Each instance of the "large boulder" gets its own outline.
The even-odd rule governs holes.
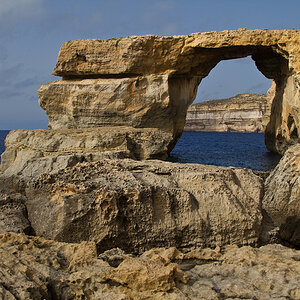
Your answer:
[[[244,245],[249,244],[254,245],[258,243],[261,225],[261,199],[263,195],[263,180],[250,170],[200,165],[187,165],[155,161],[140,162],[128,159],[104,160],[94,163],[81,163],[52,175],[45,174],[31,181],[26,189],[28,217],[36,234],[45,238],[68,242],[94,241],[100,251],[118,247],[130,252],[140,252],[153,247],[164,247],[175,246],[181,249],[190,249],[196,247],[212,247],[230,244]]]
[[[288,149],[283,157],[267,179],[265,183],[265,193],[263,198],[262,207],[265,211],[273,224],[273,228],[279,227],[279,238],[285,242],[296,247],[300,247],[300,143]]]
[[[38,92],[40,105],[47,113],[49,120],[49,128],[53,129],[62,128],[87,128],[100,127],[123,126],[141,128],[158,128],[173,135],[172,143],[169,142],[172,147],[180,136],[184,126],[186,112],[189,105],[195,98],[199,81],[198,77],[183,79],[170,82],[168,75],[150,75],[148,76],[143,76],[124,78],[109,78],[73,80],[64,80],[52,82],[48,84],[42,85]]]
[[[138,129],[130,127],[108,127],[81,129],[34,130],[15,130],[10,132],[5,141],[6,149],[1,158],[1,168],[2,176],[7,177],[17,175],[23,178],[30,178],[45,173],[50,174],[83,161],[96,161],[106,158],[130,158],[144,160],[142,159],[166,158],[166,154],[169,144],[172,139],[172,135],[166,132],[153,128],[144,128]]]

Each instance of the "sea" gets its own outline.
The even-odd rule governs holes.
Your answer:
[[[264,133],[247,133],[225,132],[183,132],[183,133],[172,152],[168,160],[172,162],[189,163],[195,163],[222,166],[230,166],[265,171],[274,168],[280,159],[280,156],[272,153],[267,150],[264,143]],[[0,154],[5,150],[4,141],[6,136],[9,132],[9,130],[0,130]]]
[[[0,130],[0,163],[1,161],[1,154],[4,152],[5,148],[4,142],[6,137],[9,132],[9,130]]]
[[[168,161],[184,163],[195,163],[222,166],[230,166],[244,168],[248,168],[253,170],[266,171],[274,168],[280,160],[281,156],[268,151],[265,146],[263,133],[248,133],[226,132],[184,132],[177,143],[170,156]]]

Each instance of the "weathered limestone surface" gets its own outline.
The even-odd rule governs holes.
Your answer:
[[[186,122],[184,130],[189,131],[211,131],[222,132],[226,131],[235,132],[264,132],[263,121],[263,117],[267,110],[267,96],[263,94],[240,94],[227,99],[211,100],[191,105],[187,111]]]
[[[125,158],[142,159],[165,158],[169,143],[172,139],[172,135],[155,128],[148,128],[138,129],[131,127],[108,127],[81,129],[34,130],[16,130],[10,132],[5,141],[6,149],[1,158],[1,168],[2,176],[8,177],[14,175],[19,175],[23,177],[32,177],[44,173],[53,173],[82,161],[96,161],[106,158]]]
[[[41,106],[47,111],[50,128],[74,128],[104,126],[108,124],[141,127],[155,127],[172,133],[174,138],[169,147],[170,151],[180,136],[184,127],[186,111],[195,98],[197,86],[216,64],[222,60],[239,58],[251,55],[259,70],[268,78],[273,79],[276,85],[274,97],[270,102],[271,106],[270,120],[266,127],[266,145],[270,150],[283,154],[289,145],[298,142],[299,119],[300,59],[300,32],[296,30],[240,30],[232,31],[197,33],[186,36],[163,37],[153,36],[130,37],[103,41],[99,40],[81,40],[66,42],[61,48],[54,74],[63,77],[63,81],[42,86],[39,92]]]
[[[65,80],[53,82],[49,84],[42,85],[38,92],[40,105],[47,112],[49,119],[49,126],[51,129],[64,128],[83,128],[105,126],[125,126],[149,128],[159,128],[174,135],[177,134],[176,130],[184,125],[185,113],[185,109],[188,105],[190,99],[194,99],[196,95],[196,87],[199,82],[198,78],[185,79],[181,84],[173,83],[169,83],[168,75],[150,75],[145,77],[125,78],[94,79],[72,80]]]
[[[45,238],[68,242],[75,242],[87,240],[96,242],[98,249],[106,250],[116,246],[130,252],[140,252],[153,247],[167,247],[172,246],[189,249],[194,247],[223,246],[227,244],[257,244],[259,237],[262,217],[260,208],[263,194],[263,180],[250,170],[198,165],[187,165],[155,161],[140,162],[127,159],[103,161],[94,163],[82,163],[52,175],[45,174],[31,181],[26,188],[28,218],[36,234]]]
[[[256,249],[249,247],[228,247],[222,252],[218,249],[198,249],[184,254],[175,248],[150,250],[137,257],[128,256],[120,251],[119,260],[116,265],[110,264],[109,253],[97,257],[95,244],[84,242],[80,244],[68,244],[51,241],[38,237],[30,237],[19,234],[8,233],[0,235],[0,294],[4,300],[9,299],[106,299],[110,300],[171,299],[235,299],[299,299],[300,295],[299,283],[300,279],[300,252],[277,245],[269,245]]]
[[[196,33],[185,36],[161,37],[152,35],[144,36],[135,36],[124,38],[105,40],[79,40],[66,42],[60,50],[57,63],[53,73],[55,75],[64,77],[121,74],[129,75],[169,74],[178,73],[205,76],[220,60],[244,57],[255,54],[255,61],[262,64],[266,59],[266,63],[262,66],[267,76],[280,75],[280,72],[272,69],[272,62],[276,61],[276,53],[289,59],[290,68],[296,71],[300,69],[299,44],[299,30],[252,30],[240,29],[242,30],[215,32]]]
[[[290,147],[278,164],[267,179],[265,185],[265,193],[262,204],[264,209],[270,218],[273,224],[273,227],[279,227],[279,238],[296,247],[300,247],[300,144]]]
[[[27,210],[25,204],[25,197],[20,194],[10,194],[8,195],[0,193],[0,233],[11,232],[30,234],[31,232],[31,226],[28,220]]]

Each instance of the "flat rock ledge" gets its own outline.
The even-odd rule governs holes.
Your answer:
[[[92,162],[107,158],[130,158],[140,160],[161,158],[166,158],[166,155],[169,143],[172,139],[172,135],[168,133],[155,128],[136,128],[121,126],[117,127],[107,127],[79,129],[36,130],[15,130],[10,132],[5,141],[6,150],[2,155],[0,169],[2,176],[10,176],[17,175],[28,178],[32,178],[43,173],[52,174],[60,170],[84,161]]]
[[[171,299],[185,300],[198,299],[300,299],[299,283],[300,279],[300,251],[290,249],[280,245],[269,245],[259,248],[227,246],[222,252],[219,248],[213,249],[196,249],[189,252],[183,253],[175,248],[156,248],[137,256],[128,255],[119,249],[113,249],[97,257],[96,246],[91,242],[83,242],[79,244],[69,244],[52,241],[37,237],[29,237],[22,234],[6,233],[0,235],[0,294],[3,300],[20,299],[106,299],[110,300]]]

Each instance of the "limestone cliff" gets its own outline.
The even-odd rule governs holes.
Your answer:
[[[222,132],[226,131],[235,132],[264,132],[263,121],[263,117],[267,110],[267,96],[263,94],[240,94],[227,99],[211,100],[191,105],[187,112],[186,123],[184,129],[186,131],[211,131]]]

